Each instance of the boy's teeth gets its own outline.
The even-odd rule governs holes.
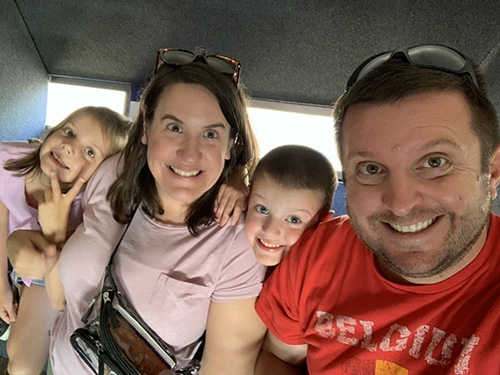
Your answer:
[[[277,248],[281,246],[282,245],[276,245],[267,243],[261,239],[260,238],[260,242],[265,246],[271,248]]]

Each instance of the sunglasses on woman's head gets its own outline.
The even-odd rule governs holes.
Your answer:
[[[420,67],[437,70],[459,75],[466,74],[471,78],[476,87],[480,88],[472,64],[459,52],[449,47],[438,45],[420,45],[412,47],[397,49],[393,51],[381,53],[373,56],[364,61],[351,75],[346,86],[346,92],[359,80],[388,60],[395,58],[401,58],[410,64]]]
[[[210,66],[225,75],[230,77],[235,86],[238,87],[241,65],[238,61],[228,57],[220,55],[215,55],[197,54],[191,51],[186,50],[165,48],[158,51],[157,56],[154,74],[164,65],[170,65],[177,66],[191,63],[192,62],[202,62]]]

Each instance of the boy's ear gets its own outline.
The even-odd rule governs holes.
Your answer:
[[[490,192],[492,200],[496,198],[497,194],[497,188],[500,182],[500,145],[495,151],[492,157],[489,165],[490,179]]]

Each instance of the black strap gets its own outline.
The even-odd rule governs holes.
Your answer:
[[[108,264],[105,270],[105,279],[112,283],[113,289],[118,290],[111,270],[112,262],[117,251],[125,235],[129,228],[131,223],[135,216],[137,210],[140,205],[138,205],[132,210],[131,217],[124,230],[110,257]],[[196,352],[192,360],[197,361],[201,361],[205,344],[205,340],[206,330],[200,338],[201,343]]]
[[[109,260],[107,268],[110,268],[111,265],[115,255],[125,235],[128,230],[131,223],[139,206],[138,204],[132,211],[131,213],[131,217],[126,226],[121,236],[112,253]]]

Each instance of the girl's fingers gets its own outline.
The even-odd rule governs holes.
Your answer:
[[[51,183],[51,188],[53,196],[57,196],[56,197],[61,195],[61,191],[59,182],[57,176],[56,172],[52,170],[52,171],[49,172],[49,175]]]
[[[83,177],[79,177],[75,183],[71,188],[65,195],[68,199],[69,198],[72,202],[74,199],[79,193],[86,181],[87,180]]]

